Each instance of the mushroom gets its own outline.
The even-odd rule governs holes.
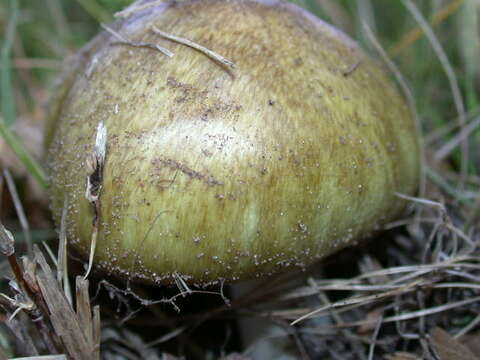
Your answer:
[[[261,277],[296,268],[302,268],[368,236],[401,214],[406,204],[395,193],[414,194],[419,176],[418,138],[406,103],[378,64],[373,61],[346,35],[295,5],[278,0],[191,0],[156,3],[141,2],[130,16],[100,34],[80,52],[59,90],[58,103],[53,107],[47,137],[52,207],[55,219],[59,224],[63,206],[68,201],[66,222],[69,241],[86,258],[91,254],[97,267],[122,278],[167,285],[180,278],[190,284],[207,285],[223,280],[230,282]],[[106,145],[106,153],[99,157],[99,137]]]

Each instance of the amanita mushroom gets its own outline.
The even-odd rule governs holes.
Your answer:
[[[131,16],[96,37],[77,57],[75,73],[63,84],[60,100],[50,123],[49,156],[52,206],[56,220],[60,221],[64,199],[68,198],[67,226],[69,242],[87,258],[90,253],[94,219],[97,219],[98,237],[94,258],[96,266],[124,278],[169,284],[178,276],[191,284],[206,285],[220,280],[233,281],[269,275],[292,268],[304,267],[368,236],[399,215],[406,205],[394,193],[412,194],[416,190],[419,173],[417,138],[412,119],[402,98],[379,65],[370,59],[344,34],[293,4],[275,0],[184,0],[139,7]],[[100,185],[98,214],[85,196],[86,179],[92,174],[86,161],[93,151],[98,126],[105,123],[107,150]],[[191,47],[163,38],[153,28],[188,39],[232,61],[235,70]],[[169,49],[175,56],[169,57],[156,50],[153,44]]]

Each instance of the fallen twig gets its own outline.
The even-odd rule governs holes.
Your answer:
[[[171,51],[156,44],[147,42],[134,42],[130,40],[127,39],[120,34],[109,27],[103,24],[101,24],[102,28],[104,29],[118,39],[118,41],[114,42],[114,44],[129,45],[127,46],[150,48],[156,50],[169,57],[171,57],[174,55]]]
[[[235,69],[235,64],[231,61],[227,59],[215,52],[209,49],[190,40],[184,38],[169,34],[160,30],[156,27],[152,25],[152,31],[156,34],[161,36],[167,39],[192,48],[204,54],[208,57],[217,62],[232,69]]]

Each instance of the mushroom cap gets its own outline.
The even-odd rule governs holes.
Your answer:
[[[103,121],[107,130],[107,151],[101,186],[98,241],[95,252],[95,264],[109,273],[128,279],[168,284],[178,277],[192,284],[205,285],[221,280],[232,281],[265,276],[293,268],[304,267],[368,236],[401,214],[406,204],[393,193],[413,194],[416,190],[419,176],[418,139],[410,113],[398,91],[378,65],[370,59],[344,34],[293,4],[275,0],[186,0],[179,2],[167,2],[140,10],[114,26],[115,31],[129,41],[157,44],[172,51],[175,56],[169,57],[152,48],[132,46],[120,43],[117,36],[104,31],[81,51],[60,88],[57,105],[53,106],[48,137],[52,208],[56,222],[60,222],[64,200],[68,198],[67,229],[69,242],[87,259],[92,235],[93,206],[85,199],[85,186],[89,171],[85,161],[94,148],[97,125]],[[214,51],[235,63],[235,70],[230,70],[199,51],[163,38],[152,31],[152,25],[165,32],[183,37]]]

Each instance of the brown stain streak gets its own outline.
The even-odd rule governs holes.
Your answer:
[[[172,170],[176,170],[180,171],[184,174],[193,179],[197,179],[202,181],[208,185],[223,185],[223,183],[215,179],[214,177],[206,175],[196,171],[185,165],[175,160],[166,158],[168,159],[156,159],[153,163],[158,163],[163,166],[171,169]]]

